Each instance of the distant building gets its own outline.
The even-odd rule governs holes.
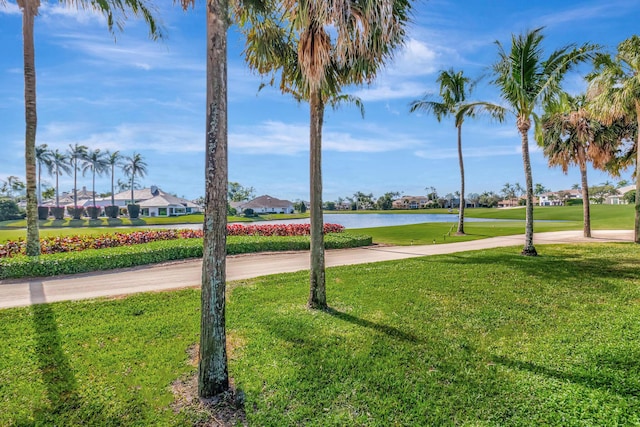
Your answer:
[[[635,191],[636,187],[635,185],[630,185],[617,189],[617,193],[613,195],[607,196],[604,203],[607,204],[612,204],[616,205],[623,204],[627,204],[627,201],[624,200],[623,196],[630,191]]]
[[[294,207],[292,202],[288,200],[283,200],[272,197],[268,195],[263,195],[246,202],[237,202],[230,204],[240,213],[247,209],[252,209],[256,213],[284,213],[289,214],[294,213]]]
[[[567,200],[576,199],[582,199],[582,191],[578,189],[572,189],[570,190],[564,190],[553,192],[547,192],[543,193],[538,196],[540,206],[561,206],[565,205]]]
[[[394,209],[420,209],[424,208],[432,202],[425,196],[403,196],[398,199],[393,201],[392,205]]]

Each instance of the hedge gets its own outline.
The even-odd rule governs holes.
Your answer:
[[[37,257],[18,256],[0,259],[0,279],[13,279],[31,277],[44,277],[65,274],[72,274],[137,266],[176,260],[202,257],[203,249],[202,238],[150,242],[146,244],[98,249],[92,249],[76,252],[48,254]],[[310,246],[310,236],[228,236],[227,241],[227,251],[228,255],[271,251],[283,251],[308,250]],[[347,233],[325,234],[325,248],[337,249],[372,245],[372,238],[368,236],[352,235]]]

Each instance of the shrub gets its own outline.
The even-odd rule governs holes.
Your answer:
[[[76,206],[77,207],[68,207],[67,210],[69,214],[72,218],[76,220],[81,219],[82,216],[84,212],[84,207],[80,207]]]
[[[249,208],[243,210],[243,215],[246,217],[254,217],[255,215],[255,213],[253,209]]]
[[[140,205],[136,204],[127,204],[127,209],[129,216],[130,219],[135,219],[139,217],[140,211]]]
[[[45,220],[48,218],[49,214],[49,207],[45,206],[38,206],[38,219],[41,220]]]
[[[91,206],[86,208],[87,212],[91,219],[97,219],[102,208],[94,206]]]
[[[113,206],[106,206],[105,209],[105,215],[110,218],[117,218],[119,213],[119,206],[111,205]]]
[[[51,276],[63,274],[71,274],[137,266],[174,260],[203,257],[203,239],[195,238],[183,239],[151,242],[146,244],[50,254],[44,254],[37,257],[28,257],[24,255],[0,259],[0,279]],[[232,236],[227,241],[227,254],[239,254],[270,251],[309,250],[311,240],[306,236],[257,236]],[[336,249],[370,245],[372,240],[371,236],[361,236],[344,233],[336,234],[326,235],[325,244],[326,249]]]
[[[0,198],[0,221],[15,220],[24,218],[24,214],[19,208],[16,202],[10,199],[6,198]]]
[[[583,201],[582,198],[577,198],[575,199],[569,199],[565,201],[565,206],[583,205]]]
[[[148,243],[163,240],[203,238],[203,230],[183,229],[181,230],[147,230],[128,233],[113,233],[96,236],[85,235],[65,236],[52,236],[40,239],[41,253],[46,254],[79,251]],[[310,234],[310,226],[306,224],[293,224],[289,225],[265,225],[255,226],[227,225],[227,232],[228,236],[304,236]],[[23,239],[16,241],[9,241],[0,246],[0,258],[25,255],[26,243]],[[337,224],[324,224],[324,233],[341,233],[345,228]]]
[[[53,218],[57,220],[62,220],[64,217],[64,207],[53,207],[49,210],[51,210],[51,214],[55,217]]]

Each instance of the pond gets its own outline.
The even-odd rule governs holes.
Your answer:
[[[458,219],[458,214],[329,214],[325,213],[323,216],[325,223],[339,224],[348,229],[383,227],[424,223],[457,223]],[[269,224],[309,224],[309,218],[303,219],[279,220],[268,221]],[[486,218],[465,218],[465,222],[485,222],[506,221]],[[266,222],[258,222],[253,224],[268,223]]]

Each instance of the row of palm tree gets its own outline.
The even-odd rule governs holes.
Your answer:
[[[640,37],[634,36],[620,44],[616,58],[598,52],[598,45],[586,43],[579,47],[571,44],[555,51],[545,58],[541,46],[543,40],[542,27],[512,38],[511,47],[508,51],[497,41],[499,59],[493,66],[493,84],[499,88],[505,105],[466,101],[474,83],[460,71],[441,71],[437,80],[440,85],[439,99],[434,100],[430,94],[410,104],[410,112],[421,111],[433,114],[439,122],[447,116],[453,116],[458,135],[458,152],[461,182],[460,194],[464,194],[465,180],[461,140],[462,125],[466,117],[473,117],[479,112],[486,112],[502,123],[507,112],[515,116],[517,129],[521,136],[523,163],[525,173],[526,215],[525,245],[521,254],[535,256],[537,252],[533,244],[533,200],[534,192],[529,153],[529,131],[534,123],[536,140],[542,146],[551,166],[560,166],[566,174],[569,165],[574,164],[580,168],[584,205],[584,235],[591,238],[588,185],[586,171],[587,162],[591,162],[593,166],[617,174],[620,169],[640,161],[637,138],[637,129],[640,118]],[[590,97],[585,95],[573,97],[562,90],[561,83],[567,72],[577,65],[593,58],[596,70],[588,76]],[[636,197],[635,241],[640,244],[640,203]],[[457,234],[464,234],[464,202],[461,201]],[[636,191],[640,193],[640,177],[636,174]]]
[[[43,168],[47,170],[50,175],[56,177],[55,190],[55,206],[60,207],[59,196],[59,177],[63,175],[72,175],[74,180],[73,197],[75,207],[77,207],[77,181],[79,171],[84,176],[89,172],[92,177],[92,197],[93,207],[96,207],[95,194],[95,186],[96,176],[101,176],[105,173],[110,173],[111,183],[111,205],[115,206],[114,193],[114,180],[116,167],[120,167],[130,181],[131,195],[131,204],[135,202],[133,191],[136,177],[144,177],[147,172],[147,165],[140,153],[134,153],[130,156],[122,156],[119,151],[114,151],[95,149],[90,149],[86,146],[77,144],[70,144],[66,151],[62,152],[58,149],[49,149],[46,143],[36,147],[37,174],[38,188],[37,196],[38,204],[42,203],[41,181]]]

